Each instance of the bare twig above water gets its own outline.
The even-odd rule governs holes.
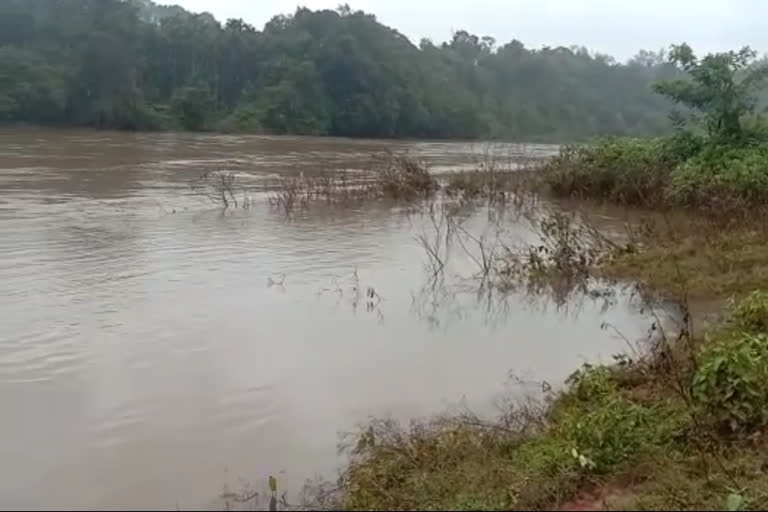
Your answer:
[[[223,206],[225,209],[233,205],[236,209],[238,206],[238,202],[235,195],[235,186],[236,176],[233,172],[227,171],[217,170],[207,172],[198,177],[192,184],[192,190],[206,197],[212,201]],[[244,194],[244,204],[250,205]]]

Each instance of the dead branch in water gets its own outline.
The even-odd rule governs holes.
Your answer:
[[[192,183],[192,190],[206,197],[217,204],[221,204],[225,209],[230,207],[231,203],[236,209],[238,206],[238,202],[235,195],[235,184],[236,176],[233,172],[218,170],[204,173]],[[244,194],[245,205],[249,203],[246,199]]]

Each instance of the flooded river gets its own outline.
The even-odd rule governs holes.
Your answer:
[[[392,148],[427,159],[436,172],[472,166],[483,149],[473,144],[174,134],[140,134],[20,129],[0,131],[0,508],[195,508],[215,506],[223,485],[235,489],[244,481],[264,486],[268,475],[277,475],[282,489],[295,490],[316,473],[332,477],[341,461],[335,450],[340,434],[376,415],[406,419],[430,416],[460,402],[487,415],[500,394],[516,391],[509,374],[557,383],[584,361],[605,360],[624,349],[624,342],[600,324],[610,321],[629,337],[642,334],[649,323],[634,308],[621,302],[604,313],[597,304],[583,304],[578,315],[534,304],[528,297],[511,295],[499,311],[469,293],[423,309],[420,290],[425,278],[424,251],[416,241],[417,223],[401,209],[385,204],[344,208],[315,208],[289,219],[270,209],[264,194],[276,177],[327,168],[361,169],[374,152]],[[251,208],[225,211],[190,190],[190,180],[211,169],[234,170],[252,198]],[[508,145],[501,148],[506,154],[547,155],[553,147]],[[368,298],[369,288],[376,291],[375,303]]]

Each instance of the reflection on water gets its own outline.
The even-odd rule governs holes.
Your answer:
[[[307,476],[334,474],[338,434],[375,415],[406,419],[430,415],[462,399],[479,413],[491,407],[510,371],[557,383],[583,361],[610,358],[624,343],[600,325],[609,321],[630,338],[645,332],[646,319],[619,297],[618,306],[607,311],[587,300],[577,316],[535,306],[526,295],[481,296],[468,280],[476,262],[458,253],[442,287],[426,288],[428,262],[417,238],[430,226],[406,211],[383,203],[344,209],[317,207],[287,219],[270,211],[260,191],[273,176],[328,168],[363,169],[372,152],[387,148],[410,151],[430,161],[436,171],[474,165],[478,146],[455,143],[414,143],[328,139],[27,130],[0,131],[0,312],[0,401],[3,405],[3,435],[0,441],[0,494],[4,507],[64,507],[192,508],[210,505],[223,484],[238,488],[240,479],[263,482],[268,474],[278,475],[282,489],[299,489]],[[256,199],[251,209],[222,212],[190,192],[189,181],[217,166],[237,171],[253,188]],[[552,147],[506,145],[499,152],[547,154]],[[484,212],[467,220],[466,229],[483,220]]]

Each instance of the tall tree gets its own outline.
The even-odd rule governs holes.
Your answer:
[[[760,85],[768,79],[768,65],[756,62],[756,52],[747,46],[738,51],[709,54],[701,59],[697,58],[690,46],[684,43],[672,47],[669,56],[670,60],[688,74],[690,78],[662,81],[654,86],[656,91],[678,103],[699,111],[703,114],[710,135],[730,139],[742,138],[743,132],[741,121],[744,115],[753,113],[757,102],[756,92]]]

